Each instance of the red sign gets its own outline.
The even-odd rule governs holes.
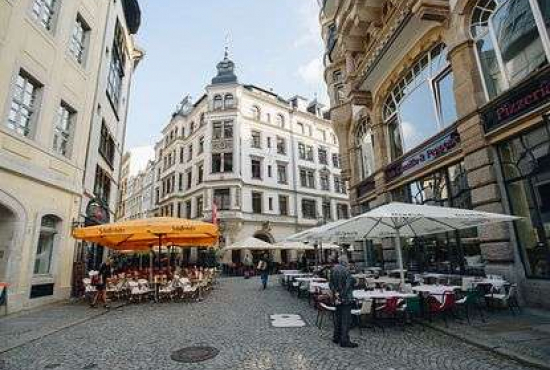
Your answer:
[[[460,145],[460,137],[456,129],[442,136],[425,147],[409,155],[398,161],[391,164],[386,168],[385,173],[386,181],[390,181],[418,170],[422,168],[431,162],[451,152]]]

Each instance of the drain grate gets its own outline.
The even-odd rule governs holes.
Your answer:
[[[196,363],[204,361],[209,360],[215,357],[219,354],[219,350],[213,347],[205,346],[191,346],[193,347],[188,347],[172,352],[171,357],[173,361],[184,363]]]

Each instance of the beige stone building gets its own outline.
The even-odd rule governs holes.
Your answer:
[[[84,179],[97,178],[96,153],[107,154],[111,146],[104,143],[114,136],[122,147],[129,81],[136,61],[142,56],[133,43],[133,35],[139,26],[140,12],[137,0],[110,1],[58,0],[0,1],[0,281],[9,283],[8,311],[12,312],[68,297],[71,289],[75,242],[71,237],[72,224],[79,219],[83,193],[95,193]],[[114,161],[103,179],[111,179],[115,191],[118,162]],[[95,207],[95,216],[101,215],[103,207]],[[120,109],[116,119],[116,112],[108,111]]]
[[[393,200],[426,204],[434,204],[514,214],[525,218],[513,225],[499,225],[453,235],[444,235],[408,240],[405,252],[409,270],[499,274],[520,285],[523,300],[532,305],[550,306],[550,125],[548,119],[550,96],[549,40],[550,2],[541,0],[326,0],[321,2],[322,9],[320,17],[326,44],[325,77],[331,96],[331,115],[340,143],[345,178],[350,181],[352,208],[356,214]],[[389,246],[368,246],[369,263],[389,265],[394,263],[393,248]]]

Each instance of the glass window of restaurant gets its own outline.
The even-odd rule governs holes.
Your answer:
[[[365,179],[372,175],[375,169],[374,156],[374,137],[370,127],[371,123],[369,117],[365,117],[360,120],[360,124],[356,127],[355,134],[356,164],[357,162],[358,174],[360,175],[360,179]]]
[[[426,236],[408,239],[404,251],[404,258],[410,271],[421,272],[428,272],[479,274],[483,274],[483,265],[480,248],[477,238],[477,228]],[[441,206],[468,209],[472,209],[471,194],[467,179],[467,173],[462,161],[448,167],[443,168],[393,191],[392,200],[416,204]]]
[[[550,279],[550,124],[547,117],[544,124],[499,145],[498,150],[511,211],[515,215],[522,217],[522,219],[514,223],[519,246],[527,277],[531,278]]]
[[[383,118],[387,126],[389,141],[389,149],[392,161],[416,147],[435,134],[456,121],[457,117],[453,87],[453,73],[447,61],[447,50],[445,44],[438,44],[419,57],[392,89],[384,104],[383,111]]]
[[[476,54],[485,87],[487,98],[491,99],[497,96],[502,92],[526,78],[530,74],[548,63],[550,55],[550,44],[548,36],[548,29],[550,25],[550,3],[546,0],[478,0],[472,11],[470,33],[476,45]]]

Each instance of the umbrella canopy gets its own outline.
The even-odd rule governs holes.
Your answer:
[[[325,237],[334,238],[344,235],[359,238],[382,238],[395,237],[398,263],[402,282],[404,278],[401,244],[400,237],[413,237],[454,231],[496,223],[516,220],[520,217],[471,210],[394,202],[375,209],[338,224],[334,223],[322,232]]]
[[[285,239],[287,241],[318,241],[329,240],[325,236],[325,232],[328,230],[345,223],[349,220],[347,219],[343,219],[331,223],[316,227],[305,230],[296,234],[290,236]]]
[[[160,217],[119,222],[106,225],[79,228],[73,229],[73,238],[95,243],[116,250],[147,250],[153,246],[171,246],[176,245],[182,247],[209,247],[215,245],[218,240],[218,226],[208,223],[177,218]]]
[[[238,241],[229,246],[223,248],[223,251],[238,250],[248,250],[252,251],[259,250],[269,250],[278,249],[272,244],[270,244],[254,237],[251,237]]]
[[[285,241],[278,243],[275,245],[276,249],[283,250],[293,250],[300,251],[313,250],[315,249],[313,245],[309,245],[298,241]]]
[[[322,233],[330,238],[341,236],[350,235],[361,238],[413,237],[448,232],[502,222],[515,220],[520,218],[514,216],[471,210],[394,202],[377,208],[369,212],[362,214],[338,224],[333,223]]]

